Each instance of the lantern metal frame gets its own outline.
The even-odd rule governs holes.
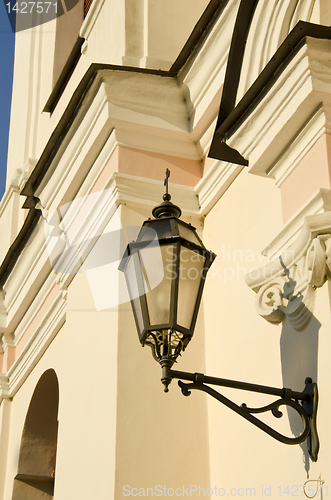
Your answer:
[[[195,229],[192,225],[178,219],[181,214],[180,208],[173,204],[168,189],[168,185],[166,182],[166,193],[163,197],[164,202],[153,209],[154,219],[149,219],[144,222],[136,240],[128,244],[126,251],[118,269],[124,272],[130,296],[131,303],[140,343],[151,347],[153,358],[163,366],[171,367],[181,353],[185,350],[193,335],[207,272],[216,256],[213,252],[208,251],[202,242]],[[151,248],[156,245],[160,250],[166,246],[173,249],[171,269],[173,276],[170,283],[168,322],[159,323],[155,324],[151,321],[147,296],[149,292],[147,284],[148,278],[144,274],[141,252],[147,247]],[[180,280],[180,266],[182,253],[185,249],[201,257],[198,287],[196,291],[194,307],[190,319],[190,324],[185,326],[178,320],[178,307]],[[130,259],[133,259],[134,272],[136,296],[131,297],[131,286],[128,269]],[[141,329],[139,319],[144,323]],[[166,382],[164,390],[168,390]]]
[[[312,461],[317,461],[319,449],[319,441],[316,422],[318,403],[318,388],[311,378],[306,378],[304,391],[300,392],[285,388],[277,388],[220,378],[205,376],[204,374],[184,372],[173,370],[172,367],[177,358],[185,349],[193,335],[207,272],[216,256],[213,252],[206,250],[194,227],[178,219],[182,211],[170,201],[171,197],[168,192],[168,179],[171,172],[167,169],[164,184],[166,188],[166,193],[163,198],[164,202],[153,209],[154,220],[145,221],[136,241],[129,244],[118,269],[125,272],[130,258],[140,259],[138,251],[153,243],[151,239],[147,241],[141,241],[146,230],[161,221],[171,227],[171,236],[159,238],[157,244],[162,245],[176,244],[176,278],[171,282],[169,322],[155,325],[151,325],[149,316],[144,279],[141,269],[136,267],[139,292],[139,298],[144,326],[141,333],[134,300],[130,299],[141,345],[149,345],[152,349],[153,356],[160,364],[162,368],[161,380],[164,386],[164,391],[168,392],[168,387],[173,379],[179,379],[178,384],[184,396],[189,396],[192,390],[197,390],[205,392],[277,440],[288,445],[300,444],[307,440],[309,454]],[[203,269],[189,329],[178,324],[177,317],[180,258],[179,254],[181,246],[207,256]],[[280,406],[286,406],[296,411],[302,419],[303,429],[299,436],[289,437],[280,433],[253,415],[270,411],[274,417],[279,418],[284,415],[280,410]],[[257,408],[250,408],[244,402],[241,407],[209,386],[214,385],[258,393],[277,396],[279,399],[270,404]],[[179,225],[190,229],[199,243],[195,244],[180,235]],[[171,335],[179,332],[184,336],[174,349],[171,343]],[[183,380],[190,382],[185,384]]]
[[[138,332],[140,343],[146,342],[146,336],[150,331],[172,329],[192,337],[194,331],[202,294],[206,275],[209,268],[216,256],[205,248],[194,227],[174,217],[167,217],[172,235],[166,238],[161,238],[157,240],[157,246],[161,246],[172,244],[175,246],[175,250],[174,259],[176,263],[176,268],[172,271],[179,277],[180,253],[181,247],[186,248],[199,254],[204,256],[206,260],[202,273],[202,277],[198,291],[190,328],[185,328],[177,322],[177,308],[179,279],[171,279],[171,293],[169,323],[151,324],[148,312],[148,307],[142,273],[136,274],[139,291],[139,298],[145,327],[141,333]],[[119,269],[125,272],[127,264],[127,260],[132,256],[136,255],[140,262],[139,251],[145,248],[153,246],[152,240],[144,241],[139,241],[139,238],[143,237],[144,233],[143,230],[138,236],[137,241],[129,243],[127,247],[126,252],[120,264]],[[178,223],[192,230],[200,245],[195,244],[180,236],[179,232]],[[149,229],[153,229],[153,220],[144,221],[143,228]],[[133,308],[137,329],[139,328],[136,314],[134,306],[131,301]]]

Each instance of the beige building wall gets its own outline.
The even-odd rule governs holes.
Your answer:
[[[232,0],[221,5],[201,30],[200,39],[188,38],[206,9],[216,6],[203,0],[174,2],[142,1],[95,0],[81,28],[82,53],[65,87],[54,97],[52,60],[55,48],[56,21],[17,34],[13,101],[8,163],[8,186],[0,206],[1,254],[0,339],[0,500],[16,500],[12,485],[23,479],[28,500],[36,498],[119,500],[127,496],[161,496],[278,498],[307,495],[326,500],[330,483],[328,422],[329,390],[330,271],[329,256],[331,225],[329,145],[330,73],[330,39],[307,35],[249,110],[225,136],[226,143],[249,160],[249,167],[207,157],[215,129],[234,24],[240,1]],[[164,193],[163,179],[166,168],[171,169],[170,190],[173,201],[183,209],[182,219],[196,227],[207,248],[218,254],[208,275],[195,334],[175,369],[302,391],[307,376],[318,382],[320,395],[318,425],[321,447],[317,463],[309,459],[306,443],[289,447],[276,441],[210,397],[196,390],[186,399],[173,379],[168,395],[163,393],[160,368],[147,348],[141,349],[122,277],[117,272],[117,261],[108,266],[87,267],[93,251],[89,241],[101,241],[108,231],[120,231],[127,241],[131,227],[140,227]],[[55,371],[59,386],[58,431],[54,494],[41,493],[31,476],[15,479],[19,469],[22,434],[31,399],[39,380],[49,368]],[[328,25],[328,3],[309,0],[294,2],[260,0],[249,34],[236,101],[244,96],[298,20]],[[261,415],[269,425],[291,437],[301,429],[293,411],[283,408],[283,418]],[[265,406],[276,398],[223,388],[219,391],[240,405]],[[170,71],[188,39],[193,43],[176,75]],[[65,240],[67,245],[56,256],[56,247]],[[114,249],[114,260],[122,258],[120,248]],[[51,113],[42,109],[52,101]]]

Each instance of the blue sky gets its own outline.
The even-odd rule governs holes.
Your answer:
[[[1,199],[5,190],[8,141],[12,84],[15,35],[12,30],[6,11],[5,2],[0,1],[0,86],[1,94],[0,105],[0,199]]]

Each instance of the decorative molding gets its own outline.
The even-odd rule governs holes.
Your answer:
[[[266,172],[267,176],[275,179],[277,187],[281,187],[295,169],[303,159],[315,143],[327,132],[325,111],[321,105],[320,105],[292,142],[291,147],[285,150],[272,167]]]
[[[177,78],[173,74],[165,75],[134,72],[133,68],[129,71],[117,71],[115,66],[111,69],[98,70],[95,80],[75,110],[76,117],[66,134],[40,186],[34,190],[34,195],[42,198],[42,206],[48,208],[49,204],[57,203],[54,197],[77,173],[88,172],[88,164],[93,165],[114,130],[117,144],[139,149],[198,160],[202,159],[208,149],[218,109],[218,104],[224,76],[229,44],[237,8],[229,2],[219,16],[203,41],[203,45],[196,51],[181,70]],[[88,27],[92,28],[93,20],[102,7],[104,0],[95,0],[83,24],[81,36],[88,37]],[[47,193],[47,184],[59,187]],[[227,175],[223,181],[228,182]]]
[[[66,306],[66,302],[62,296],[62,292],[60,292],[57,298],[53,303],[49,311],[47,316],[39,327],[35,331],[33,335],[19,356],[12,365],[7,374],[0,373],[0,403],[3,398],[9,399],[12,398],[24,382],[34,367],[41,358],[65,322]]]
[[[221,13],[199,49],[194,52],[177,76],[169,71],[169,77],[144,74],[140,72],[107,70],[99,74],[109,87],[109,117],[114,126],[119,143],[129,147],[187,158],[200,159],[207,154],[214,131],[225,72],[233,26],[236,15],[236,6],[230,1]],[[89,38],[93,24],[103,4],[103,0],[95,0],[82,26],[80,37]],[[136,69],[146,66],[153,69],[153,64],[147,66],[140,59]],[[92,49],[92,43],[90,39],[88,52],[83,48],[86,54]],[[160,65],[156,64],[154,69],[160,69]],[[147,57],[148,62],[153,61]]]
[[[186,89],[186,96],[188,111],[192,125],[192,130],[194,130],[202,119],[206,119],[206,115],[209,107],[213,104],[213,116],[212,120],[215,121],[213,129],[211,132],[210,142],[214,133],[221,97],[221,93],[224,80],[229,51],[230,43],[237,12],[237,6],[232,2],[228,2],[224,10],[200,48],[186,64],[178,76],[178,83]],[[217,98],[217,102],[212,102]]]
[[[282,228],[266,246],[261,253],[266,256],[271,260],[277,258],[278,255],[285,251],[287,247],[291,244],[298,238],[303,226],[305,218],[312,215],[315,215],[327,212],[331,212],[331,189],[318,189],[307,201],[287,222]]]
[[[5,292],[4,290],[0,290],[0,327],[4,327],[6,325],[7,319],[7,310],[5,304]]]
[[[160,202],[164,193],[164,187],[163,182],[131,175],[127,174],[122,174],[115,172],[112,176],[107,186],[112,192],[117,205],[122,203],[133,207],[140,208],[153,207]],[[195,188],[177,184],[171,183],[171,194],[173,202],[180,204],[183,214],[201,216],[198,195]]]
[[[5,296],[5,304],[7,315],[6,329],[12,331],[16,328],[26,311],[22,314],[21,307],[24,298],[29,297],[31,303],[37,295],[42,285],[45,281],[50,271],[50,267],[47,256],[45,238],[43,232],[36,229],[30,240],[30,244],[28,244],[18,258],[17,264],[9,276],[4,286]]]
[[[51,273],[50,273],[43,284],[40,288],[33,302],[28,309],[11,335],[12,340],[10,345],[17,346],[27,333],[27,338],[39,328],[41,323],[43,323],[49,314],[52,306],[49,306],[50,300],[58,295],[59,288],[56,283],[56,277]]]
[[[331,48],[331,40],[317,39],[307,37],[306,42],[294,56],[278,77],[271,88],[264,92],[263,96],[248,117],[227,142],[232,147],[236,149],[245,157],[249,159],[250,172],[257,175],[274,177],[280,185],[288,174],[287,169],[291,173],[299,162],[305,142],[312,146],[323,133],[331,130],[331,70],[329,62],[329,55]]]
[[[93,27],[100,13],[105,0],[94,0],[91,5],[82,25],[80,31],[79,36],[83,38],[88,38]]]
[[[206,216],[208,213],[223,195],[231,184],[240,173],[244,167],[218,160],[216,160],[204,176],[199,182],[195,188],[199,201],[201,215]]]
[[[53,270],[48,262],[47,243],[44,236],[43,223],[40,222],[34,235],[5,284],[7,314],[4,329],[4,340],[10,339],[10,345],[17,348],[22,341],[26,343],[6,375],[2,373],[2,387],[0,397],[12,397],[26,378],[33,367],[43,354],[65,321],[67,295],[66,290],[73,277],[70,271],[72,267],[71,254],[60,256],[59,264],[61,271]],[[62,224],[66,231],[71,231],[71,240],[79,239],[82,259],[85,259],[93,247],[93,243],[120,205],[125,204],[134,208],[150,206],[155,206],[160,200],[164,191],[163,183],[161,182],[123,174],[113,173],[109,181],[101,191],[93,192],[98,177],[107,163],[108,154],[100,154],[83,185],[75,198],[78,202],[72,209],[68,209],[63,212]],[[179,200],[184,213],[197,217],[200,213],[197,194],[193,188],[172,184],[172,197]],[[55,283],[60,285],[59,292],[54,301],[40,312],[42,305],[52,291]],[[89,200],[89,217],[76,218],[78,211],[83,207],[85,200]],[[108,153],[115,146],[112,139],[107,149]],[[55,195],[52,202],[63,199]],[[27,341],[23,338],[28,332]],[[44,214],[50,215],[45,208]],[[30,303],[25,303],[28,296]],[[13,338],[12,331],[16,332]],[[35,284],[41,282],[42,286]]]
[[[179,86],[176,79],[143,73],[138,73],[99,71],[103,82],[103,90],[107,96],[108,114],[109,120],[116,131],[116,136],[119,144],[134,148],[186,158],[195,159],[200,159],[205,155],[199,144],[192,140],[190,123],[185,100],[184,89]]]
[[[86,260],[98,239],[121,205],[125,205],[137,210],[157,206],[164,193],[164,186],[162,182],[114,172],[105,187],[100,191],[93,191],[75,199],[72,205],[63,210],[61,225],[62,229],[71,245],[79,246],[80,261],[77,260],[78,252],[65,252],[56,259],[57,283],[65,290],[72,279],[71,273]],[[194,189],[176,184],[171,184],[171,192],[173,201],[179,200],[184,215],[193,217],[200,215],[197,193]],[[88,210],[88,219],[85,215]]]
[[[331,277],[331,212],[306,217],[302,231],[298,239],[284,252],[277,259],[258,269],[252,271],[245,276],[246,283],[251,287],[256,294],[256,307],[259,314],[269,322],[277,324],[282,322],[286,317],[293,328],[297,331],[302,331],[309,323],[313,315],[315,300],[315,291],[324,284],[328,277]]]
[[[100,87],[100,83],[96,82],[91,90],[92,96],[90,95],[82,106],[78,113],[73,125],[65,136],[52,162],[52,166],[49,173],[47,173],[36,190],[35,194],[42,202],[42,206],[48,209],[51,204],[55,201],[55,197],[64,193],[75,178],[82,176],[81,183],[88,173],[90,167],[95,162],[107,141],[112,131],[112,126],[108,121],[107,102],[104,93]]]
[[[66,189],[69,184],[80,176],[83,182],[94,162],[99,161],[99,154],[107,149],[109,156],[117,144],[145,151],[149,151],[198,160],[205,155],[199,144],[192,140],[186,106],[182,90],[175,79],[150,74],[107,70],[100,70],[96,79],[86,96],[69,131],[66,135],[52,162],[51,166],[35,192],[35,196],[41,199],[43,207],[48,209],[50,204],[56,203],[55,198]]]
[[[0,215],[2,215],[4,209],[8,202],[8,200],[12,192],[20,192],[23,188],[25,183],[35,166],[38,161],[30,158],[25,162],[22,168],[17,168],[5,193],[1,201],[0,206]]]
[[[290,2],[287,0],[280,0],[276,2],[258,2],[257,8],[253,18],[246,45],[245,54],[237,99],[238,101],[242,97],[270,60],[278,49],[280,44],[299,21],[311,21],[311,15],[315,0],[306,0],[302,2]],[[257,57],[256,50],[261,45],[260,53],[260,57]],[[281,18],[282,22],[278,22]]]
[[[0,232],[1,236],[0,247],[0,263],[3,263],[9,248],[14,242],[25,221],[28,213],[20,210],[23,201],[19,194],[24,184],[27,177],[31,171],[34,165],[33,160],[28,160],[25,164],[22,169],[17,169],[0,202]],[[3,326],[3,319],[2,317],[4,308],[0,305],[0,327]],[[0,296],[0,303],[3,304],[3,297]]]
[[[7,346],[7,344],[4,334],[1,334],[0,337],[0,353],[6,352],[5,351],[5,350]]]

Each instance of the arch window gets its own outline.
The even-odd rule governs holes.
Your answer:
[[[57,377],[53,369],[48,369],[39,380],[32,397],[25,420],[20,446],[18,466],[18,472],[14,480],[13,495],[11,500],[34,500],[39,499],[48,500],[53,499],[58,425],[57,414],[58,416],[59,390]]]

